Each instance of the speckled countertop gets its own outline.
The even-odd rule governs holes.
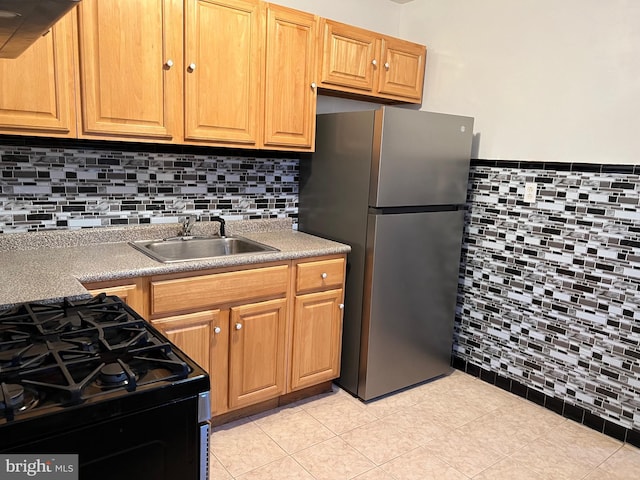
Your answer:
[[[350,246],[291,230],[291,220],[232,221],[227,223],[227,235],[239,235],[276,248],[280,251],[222,257],[210,260],[200,260],[166,264],[158,262],[130,246],[127,242],[134,240],[164,238],[176,235],[180,229],[177,224],[71,231],[56,231],[50,232],[0,235],[0,309],[24,302],[48,301],[55,302],[64,298],[77,299],[87,297],[87,292],[82,283],[134,277],[259,263],[350,252]],[[199,235],[217,233],[217,223],[202,222],[197,224],[192,234]]]

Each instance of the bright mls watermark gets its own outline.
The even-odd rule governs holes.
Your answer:
[[[66,454],[54,454],[48,455],[44,454],[40,455],[2,454],[0,457],[0,480],[23,480],[36,479],[59,480],[78,480],[78,455]]]

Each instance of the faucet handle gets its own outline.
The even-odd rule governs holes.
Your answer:
[[[191,231],[196,222],[196,218],[188,215],[184,219],[182,223],[182,236],[189,236],[191,235]]]

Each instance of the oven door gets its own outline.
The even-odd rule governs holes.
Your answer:
[[[79,454],[79,478],[95,480],[139,480],[143,479],[166,480],[199,480],[207,478],[209,458],[208,453],[208,422],[200,423],[198,416],[199,397],[194,397],[131,414],[120,416],[55,435],[42,432],[42,437],[27,444],[19,445],[5,451],[19,453],[42,454],[56,453]]]

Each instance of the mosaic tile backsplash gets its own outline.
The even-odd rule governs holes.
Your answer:
[[[181,154],[140,151],[116,151],[86,148],[54,148],[23,146],[8,146],[0,144],[0,233],[152,223],[176,223],[186,215],[196,215],[203,220],[222,214],[226,219],[297,218],[299,159]]]
[[[640,430],[640,175],[637,167],[606,168],[594,165],[580,169],[564,164],[561,170],[544,164],[522,166],[516,162],[504,163],[476,161],[472,163],[468,195],[466,232],[463,249],[453,356],[583,409],[626,428]],[[530,204],[522,201],[526,182],[536,182],[537,200]]]

